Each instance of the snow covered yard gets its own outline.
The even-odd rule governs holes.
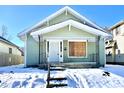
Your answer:
[[[102,69],[117,75],[124,77],[124,66],[120,65],[107,65],[103,68],[100,69]]]
[[[66,80],[60,83],[67,83],[69,85],[65,88],[124,88],[124,68],[123,66],[115,65],[108,65],[104,68],[96,69],[67,69],[64,71],[51,71],[51,77],[67,77],[67,80]],[[46,87],[47,71],[38,69],[36,68],[24,68],[24,66],[22,65],[15,65],[17,66],[0,67],[0,88],[44,88]],[[103,76],[103,72],[105,71],[109,71],[110,72],[110,76]],[[60,82],[56,81],[54,82],[50,82],[53,83],[58,83]]]

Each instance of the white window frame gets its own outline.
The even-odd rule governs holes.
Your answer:
[[[87,49],[87,40],[68,40],[68,44],[67,45],[68,49],[67,50],[68,54],[68,58],[87,58],[87,52],[88,54]],[[86,56],[69,56],[69,42],[86,42]]]

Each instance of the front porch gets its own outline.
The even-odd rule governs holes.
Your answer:
[[[56,42],[55,41],[55,40],[50,40],[44,40],[44,42],[39,42],[40,51],[39,58],[39,65],[37,65],[41,68],[46,68],[48,64],[48,63],[52,66],[58,67],[59,65],[59,67],[72,68],[83,68],[90,67],[88,68],[93,67],[98,67],[98,54],[96,54],[96,49],[99,47],[95,45],[96,43],[97,42],[86,41],[86,45],[87,44],[85,48],[86,48],[84,54],[84,56],[79,56],[84,53],[82,52],[77,53],[69,52],[70,49],[69,48],[69,41],[71,40],[61,40],[59,41],[59,43],[57,39],[58,45],[58,49],[57,47],[55,49],[55,46],[51,47],[50,48],[51,42],[52,41]],[[78,44],[79,42],[83,43],[84,41],[85,40],[81,41],[83,40],[79,40],[78,39]],[[75,55],[74,56],[70,56],[70,54],[69,53],[73,53],[71,55]],[[76,42],[77,42],[77,41],[72,40],[70,41]],[[58,50],[58,51],[57,53],[57,48]],[[76,52],[78,52],[77,50]]]
[[[67,25],[66,27],[56,29],[54,28],[52,29],[44,28],[44,30],[39,30],[30,34],[31,35],[31,39],[36,45],[36,47],[32,47],[34,46],[32,45],[29,47],[32,51],[31,46],[32,48],[36,48],[30,53],[35,53],[34,56],[38,58],[37,62],[31,61],[33,62],[28,62],[29,66],[30,64],[32,65],[36,64],[41,66],[42,67],[44,66],[42,65],[47,65],[47,63],[50,63],[52,65],[68,67],[76,67],[80,68],[85,67],[93,67],[102,66],[105,64],[104,53],[104,38],[98,35],[94,34],[88,32],[83,30],[84,29],[79,29],[75,27]],[[32,44],[32,42],[30,43]],[[37,54],[39,55],[36,55]]]
[[[94,68],[99,67],[96,62],[62,62],[58,63],[60,62],[56,62],[48,63],[47,62],[43,64],[39,64],[38,67],[42,69],[48,69],[48,65],[49,63],[51,67],[57,67],[70,68],[76,69],[79,68],[77,69],[86,68]]]

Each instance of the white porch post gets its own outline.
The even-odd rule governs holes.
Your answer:
[[[25,44],[24,45],[25,49],[24,52],[25,50],[24,55],[24,67],[28,66],[27,65],[26,61],[27,59],[27,35],[25,33]]]

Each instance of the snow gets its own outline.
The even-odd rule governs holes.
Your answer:
[[[79,13],[67,6],[65,6],[65,7],[61,9],[49,16],[43,20],[39,22],[31,27],[22,32],[21,32],[17,35],[22,36],[26,33],[29,32],[33,29],[43,24],[43,23],[48,21],[59,15],[65,11],[68,10],[68,12],[70,12],[75,16],[80,19],[80,20],[85,21],[89,24],[90,24],[95,27],[101,30],[103,30],[103,29],[89,20],[83,16],[79,14]]]
[[[105,68],[101,68],[104,70],[108,71],[117,75],[119,75],[123,77],[124,77],[124,66],[118,65],[106,65]]]
[[[24,68],[24,65],[16,65],[18,66],[14,66],[2,67],[0,69],[0,81],[1,79],[0,87],[3,88],[7,87],[8,88],[21,88],[19,87],[23,88],[27,88],[26,87],[30,88],[39,87],[45,87],[46,85],[45,81],[46,82],[47,75],[47,71],[36,69],[38,68]]]
[[[53,25],[39,30],[31,33],[32,36],[36,36],[42,34],[43,34],[54,31],[60,28],[64,27],[68,25],[70,25],[77,28],[81,29],[93,34],[97,35],[101,35],[105,37],[112,36],[100,30],[95,29],[86,25],[85,25],[73,20],[68,20],[54,25]]]
[[[51,77],[66,77],[67,79],[60,82],[58,81],[53,81],[49,83],[64,83],[69,85],[63,88],[124,88],[124,70],[123,72],[124,67],[119,65],[106,65],[106,67],[104,68],[96,68],[78,69],[67,69],[63,71],[51,71]],[[16,65],[14,66],[0,67],[0,88],[45,88],[46,86],[47,75],[47,71],[36,68],[24,68],[24,65]],[[110,76],[103,76],[104,71],[106,71],[110,72]]]

